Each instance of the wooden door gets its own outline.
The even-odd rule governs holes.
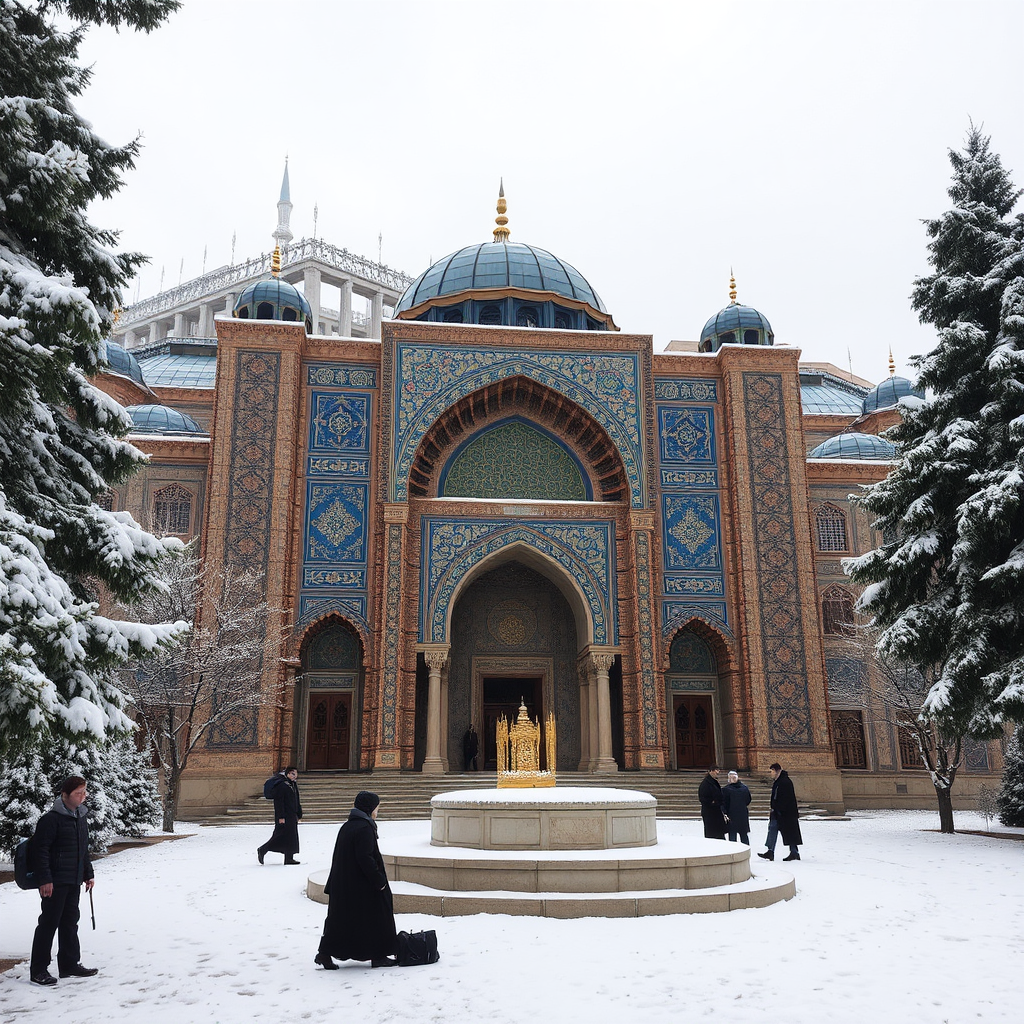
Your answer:
[[[306,770],[349,769],[352,693],[319,693],[313,692],[310,696],[309,723]]]
[[[676,758],[676,768],[681,769],[705,769],[715,762],[715,747],[712,699],[710,695],[675,695],[673,708]]]

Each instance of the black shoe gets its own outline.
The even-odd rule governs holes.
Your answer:
[[[758,857],[769,861],[774,861],[774,851],[768,851],[766,852],[757,854]]]
[[[292,858],[289,858],[284,861],[284,865],[299,865],[301,862]]]
[[[801,859],[799,853],[792,853],[782,859],[784,862],[793,861],[797,861]]]
[[[91,977],[95,976],[100,972],[95,968],[86,968],[80,963],[68,968],[63,968],[59,970],[59,974],[60,978],[77,977]]]
[[[257,849],[258,862],[262,865],[264,864],[264,859],[266,851],[262,846]]]
[[[398,966],[398,962],[396,958],[385,957],[371,960],[371,968],[395,967]]]
[[[326,970],[334,970],[338,969],[338,966],[327,953],[318,953],[314,959],[315,963],[321,966]]]
[[[30,975],[30,982],[42,986],[52,986],[57,984],[57,979],[52,976],[47,969],[43,971],[36,973]]]

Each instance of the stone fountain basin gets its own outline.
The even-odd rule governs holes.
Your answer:
[[[627,849],[657,845],[656,815],[657,801],[651,794],[638,791],[606,788],[554,787],[535,789],[510,788],[462,791],[434,796],[431,800],[431,845],[467,849],[506,851],[582,851]]]

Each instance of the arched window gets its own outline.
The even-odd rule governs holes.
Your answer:
[[[463,313],[461,307],[451,307],[443,311],[443,322],[448,323],[463,323]]]
[[[759,330],[753,329],[748,329],[743,332],[743,343],[746,345],[758,345],[760,340]]]
[[[923,770],[925,766],[922,760],[919,746],[913,730],[907,726],[899,725],[897,729],[900,759],[900,766],[902,770]]]
[[[818,550],[823,551],[848,551],[848,545],[845,513],[838,507],[828,502],[815,508],[815,522]]]
[[[502,321],[501,316],[501,311],[499,306],[491,304],[483,307],[480,312],[479,321],[480,325],[500,325]]]
[[[177,484],[172,484],[156,491],[153,496],[153,528],[157,533],[187,536],[191,534],[193,494]]]
[[[572,329],[573,325],[573,318],[572,314],[565,310],[556,308],[554,315],[554,325],[556,329]]]
[[[290,307],[284,307],[282,318],[285,321],[297,321],[299,318],[298,311]]]
[[[837,767],[849,769],[866,769],[867,763],[865,739],[862,712],[853,710],[838,710],[831,712],[834,747]]]
[[[516,326],[535,328],[538,326],[538,312],[536,308],[531,306],[522,306],[517,310],[516,317]]]
[[[719,337],[720,344],[734,344],[736,341],[736,336],[734,332],[730,331],[723,334]]]
[[[258,304],[256,318],[258,319],[267,320],[274,319],[274,304],[267,302],[262,302]]]
[[[823,630],[826,635],[849,635],[853,628],[854,622],[854,602],[852,594],[842,587],[835,585],[827,589],[822,596],[822,612]]]

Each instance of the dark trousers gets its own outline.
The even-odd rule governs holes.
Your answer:
[[[766,845],[769,852],[774,852],[780,831],[777,819],[772,815],[769,820]],[[789,845],[790,854],[795,856],[799,854],[799,849],[797,845]]]
[[[54,885],[51,897],[41,898],[41,912],[34,935],[31,953],[30,974],[34,975],[47,970],[51,961],[51,953],[54,934],[58,935],[58,951],[57,958],[58,970],[70,968],[80,963],[81,955],[78,935],[80,885]]]
[[[738,832],[730,827],[728,834],[729,840],[735,842],[738,834],[741,843],[749,846],[749,832]]]

